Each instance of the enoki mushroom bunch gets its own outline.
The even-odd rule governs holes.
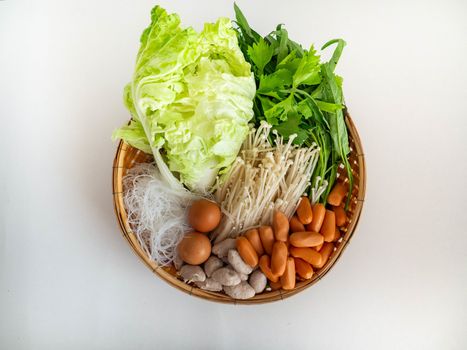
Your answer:
[[[213,232],[212,236],[218,243],[228,237],[235,237],[245,230],[263,224],[270,224],[274,210],[279,210],[289,217],[293,214],[301,196],[310,184],[310,179],[319,157],[319,147],[315,144],[308,148],[300,148],[292,144],[295,135],[290,136],[287,142],[274,131],[275,145],[269,143],[269,136],[271,132],[271,126],[263,121],[257,130],[252,129],[244,143],[238,157],[229,170],[220,180],[216,186],[215,199],[221,206],[224,216],[218,228]],[[312,193],[322,192],[325,188],[325,183],[323,188],[315,188]]]

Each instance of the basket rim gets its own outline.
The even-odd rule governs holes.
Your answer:
[[[132,148],[122,140],[119,142],[113,163],[112,172],[112,189],[114,209],[121,233],[134,252],[149,269],[155,274],[173,287],[183,292],[206,300],[223,303],[232,304],[243,304],[247,305],[264,303],[283,300],[303,291],[316,283],[320,280],[327,274],[340,258],[347,247],[357,228],[363,207],[366,189],[366,176],[365,159],[361,140],[354,123],[347,110],[345,114],[345,119],[348,130],[352,137],[356,148],[353,152],[359,167],[359,176],[357,201],[351,222],[345,234],[341,239],[342,241],[334,251],[326,264],[314,274],[310,280],[299,282],[293,290],[287,291],[280,289],[273,291],[259,294],[250,299],[242,300],[234,299],[226,295],[221,293],[202,290],[192,285],[186,284],[170,273],[167,268],[162,267],[151,261],[141,248],[126,219],[126,211],[123,204],[123,193],[122,182],[123,172],[125,168],[121,164],[126,151]]]

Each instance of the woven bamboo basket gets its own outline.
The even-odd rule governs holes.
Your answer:
[[[313,277],[309,280],[297,282],[295,289],[289,291],[279,290],[264,292],[246,300],[236,300],[222,293],[202,290],[191,284],[187,284],[178,278],[174,267],[162,267],[151,261],[141,247],[127,220],[127,216],[123,201],[123,187],[122,180],[128,170],[138,163],[151,161],[153,157],[121,141],[118,146],[113,165],[113,196],[115,212],[123,235],[133,250],[147,266],[158,276],[176,288],[191,295],[217,302],[239,304],[254,304],[270,302],[284,299],[302,291],[318,282],[328,273],[338,260],[349,243],[356,229],[362,209],[365,195],[366,177],[364,155],[360,138],[350,116],[346,113],[346,122],[349,133],[349,140],[351,152],[349,158],[354,178],[354,183],[349,208],[347,212],[349,219],[345,227],[341,228],[342,236],[335,244],[335,249],[326,263],[321,269],[315,271]],[[348,181],[345,169],[339,168],[337,181],[341,182]]]

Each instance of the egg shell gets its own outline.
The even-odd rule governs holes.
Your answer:
[[[205,233],[213,230],[219,225],[221,218],[221,211],[218,205],[214,202],[204,199],[194,201],[188,212],[188,219],[189,223],[196,231]]]
[[[192,232],[185,235],[178,245],[178,252],[181,259],[185,262],[191,265],[198,265],[203,263],[209,258],[211,251],[211,243],[206,235],[198,232]]]

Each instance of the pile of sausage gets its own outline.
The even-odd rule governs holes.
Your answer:
[[[296,281],[311,279],[316,269],[321,269],[328,260],[335,248],[335,244],[341,237],[340,227],[344,226],[348,219],[342,204],[347,191],[343,184],[337,183],[327,198],[328,208],[319,203],[312,206],[308,197],[302,197],[295,213],[290,220],[281,211],[275,211],[273,215],[272,226],[262,226],[248,230],[241,236],[235,239],[229,238],[216,244],[211,248],[211,244],[205,232],[211,231],[219,224],[221,213],[217,204],[203,199],[194,203],[189,212],[189,222],[197,232],[188,233],[179,244],[178,250],[180,261],[174,265],[185,282],[194,283],[201,289],[218,292],[223,291],[234,299],[247,299],[264,291],[268,284],[271,290],[283,289],[290,290],[295,289]]]
[[[307,197],[302,197],[295,214],[290,220],[279,210],[274,213],[272,226],[262,226],[257,229],[250,229],[241,237],[237,238],[236,243],[237,250],[244,262],[254,268],[257,264],[269,281],[269,285],[273,290],[281,288],[285,290],[291,290],[295,288],[296,280],[306,280],[312,277],[315,269],[321,269],[328,260],[335,248],[334,243],[340,239],[341,235],[339,228],[347,222],[346,212],[341,206],[345,191],[344,185],[337,184],[330,193],[328,201],[332,209],[328,209],[322,204],[312,205]]]

